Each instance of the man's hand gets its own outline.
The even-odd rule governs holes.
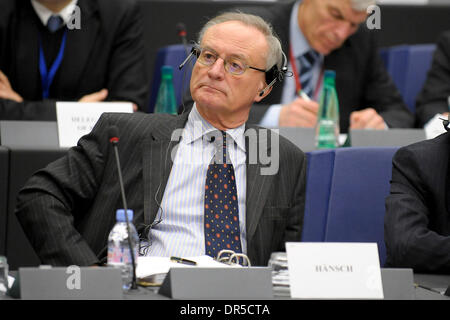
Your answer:
[[[107,89],[103,89],[99,91],[94,93],[83,96],[79,101],[80,102],[99,102],[103,101],[107,98],[108,92],[108,90]],[[132,103],[133,110],[135,113],[138,109],[138,106],[134,103]]]
[[[279,124],[282,127],[315,127],[317,121],[317,117],[319,106],[317,102],[313,101],[307,101],[301,98],[297,98],[289,104],[283,106],[280,113]]]
[[[23,102],[23,98],[16,92],[13,90],[10,84],[9,80],[5,74],[0,70],[0,98],[6,99],[13,100],[17,102]]]
[[[355,111],[350,114],[350,129],[370,129],[383,130],[387,128],[387,126],[382,117],[372,108],[369,108],[358,111]]]
[[[107,98],[108,92],[108,90],[106,89],[102,89],[102,90],[84,96],[78,101],[81,102],[99,102],[103,101]]]

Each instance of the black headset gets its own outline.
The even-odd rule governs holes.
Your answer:
[[[282,61],[282,66],[283,67],[279,68],[276,63],[272,68],[265,72],[266,83],[268,83],[268,84],[259,94],[259,96],[263,96],[266,91],[267,90],[274,85],[276,81],[282,82],[283,81],[286,74],[288,74],[289,75],[286,76],[291,76],[293,75],[288,73],[287,63],[287,59],[286,56],[282,50],[282,56],[283,62]]]
[[[447,118],[448,119],[442,119],[443,121],[443,125],[446,131],[450,131],[449,125],[450,123],[450,112]]]

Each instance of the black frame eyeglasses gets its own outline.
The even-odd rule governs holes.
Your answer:
[[[224,67],[227,72],[234,75],[242,75],[247,69],[251,69],[259,71],[265,73],[266,70],[254,67],[248,65],[238,57],[230,57],[224,59]],[[204,48],[198,45],[193,47],[193,52],[197,58],[197,61],[201,64],[207,66],[211,66],[218,60],[219,56],[215,51],[209,48]]]

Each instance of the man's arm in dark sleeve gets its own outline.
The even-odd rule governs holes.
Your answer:
[[[0,120],[29,120],[52,121],[56,120],[56,107],[55,101],[50,100],[36,101],[29,101],[17,102],[12,100],[6,99],[0,99]]]
[[[434,55],[431,67],[429,71],[424,85],[417,99],[416,106],[416,116],[418,126],[422,127],[432,118],[439,113],[449,112],[448,98],[450,95],[450,31],[443,34],[438,41],[436,51]]]
[[[292,206],[289,211],[288,223],[286,229],[284,242],[296,242],[301,241],[301,237],[303,225],[304,215],[305,200],[306,188],[306,157],[303,152],[296,152],[296,155],[293,161],[297,161],[299,165],[298,175],[293,179],[296,179],[295,185],[295,189],[293,191],[293,195]]]
[[[143,28],[141,12],[138,5],[135,1],[131,2],[126,1],[126,10],[123,14],[114,42],[115,49],[112,54],[109,65],[108,84],[109,93],[108,98],[109,101],[129,101],[135,103],[140,111],[146,111],[147,107],[147,98],[149,91],[149,84],[145,64],[145,52],[143,38]]]
[[[108,145],[105,137],[108,126],[107,116],[102,116],[91,133],[81,139],[76,147],[70,149],[66,155],[34,174],[19,193],[16,210],[16,214],[27,236],[43,264],[58,265],[91,265],[99,262],[96,255],[74,225],[75,217],[80,221],[89,210],[96,195],[103,176],[104,169],[105,155],[108,151]]]
[[[402,148],[394,155],[390,195],[386,199],[386,212],[384,224],[386,249],[387,249],[387,266],[412,268],[416,271],[450,271],[450,237],[441,235],[429,228],[430,221],[429,217],[434,214],[426,204],[427,190],[422,177],[425,164],[419,165],[420,161],[415,152],[411,152],[408,148]]]

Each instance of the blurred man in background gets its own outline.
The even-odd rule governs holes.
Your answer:
[[[265,8],[242,8],[241,10],[259,15],[272,24],[283,44],[283,49],[289,60],[288,69],[293,71],[294,77],[286,78],[283,86],[274,88],[271,95],[262,102],[266,105],[253,109],[252,120],[268,127],[289,126],[314,127],[316,123],[324,69],[336,70],[336,87],[339,99],[341,132],[346,133],[349,128],[360,129],[382,129],[414,126],[414,118],[404,103],[401,96],[387,72],[380,58],[373,34],[362,24],[367,16],[366,8],[376,1],[370,0],[304,0],[279,5],[269,10]],[[300,89],[307,97],[300,95]]]
[[[141,16],[136,1],[132,0],[3,0],[0,4],[0,120],[56,120],[55,101],[75,101],[88,102],[111,101],[124,101],[133,102],[135,110],[144,108],[148,88],[144,65],[144,48],[142,34]]]

